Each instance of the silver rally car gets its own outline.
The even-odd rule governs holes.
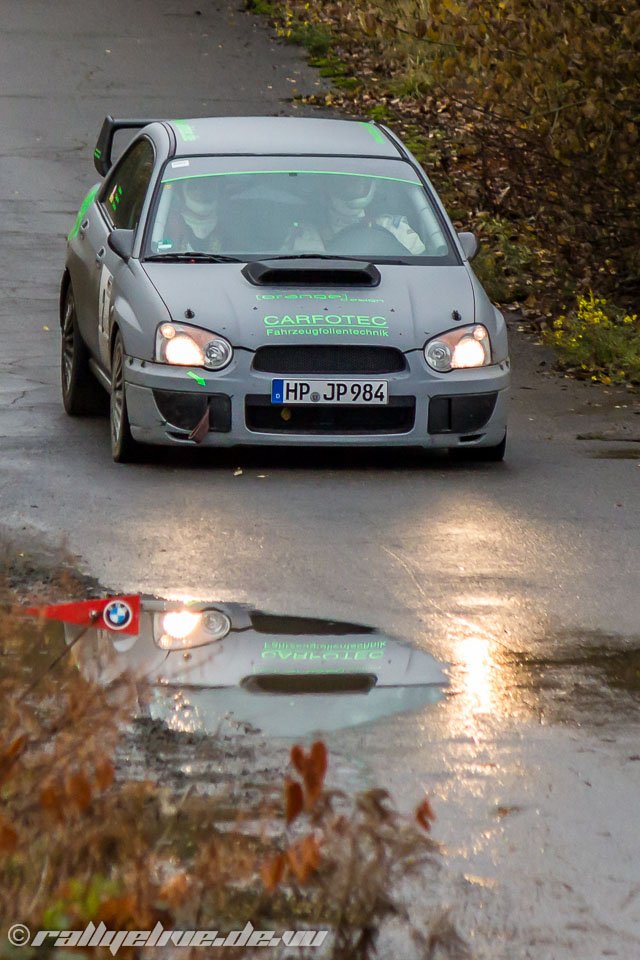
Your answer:
[[[372,122],[308,118],[209,118],[186,120],[116,120],[106,117],[95,152],[95,166],[103,179],[86,194],[70,233],[60,298],[62,396],[67,414],[95,413],[109,393],[112,453],[116,461],[134,460],[141,444],[228,446],[242,444],[345,445],[444,448],[475,459],[502,460],[505,451],[510,370],[505,322],[468,265],[478,246],[472,233],[457,234],[427,176],[400,140],[388,128]],[[111,164],[114,136],[122,128],[135,134],[121,158]]]

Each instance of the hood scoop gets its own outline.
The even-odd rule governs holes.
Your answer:
[[[364,261],[327,259],[314,257],[304,258],[276,259],[250,262],[243,268],[242,273],[248,281],[257,286],[272,285],[278,286],[329,285],[338,287],[351,286],[359,286],[376,287],[380,282],[380,273],[375,265]]]

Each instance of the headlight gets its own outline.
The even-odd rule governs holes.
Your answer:
[[[190,325],[174,323],[164,323],[159,326],[156,334],[155,359],[158,362],[184,366],[203,367],[213,370],[221,369],[229,364],[233,356],[233,348],[225,338]]]
[[[451,330],[431,340],[425,345],[424,352],[426,362],[434,369],[440,372],[447,372],[453,369],[463,369],[480,367],[491,364],[491,350],[489,334],[486,328],[481,323]]]
[[[156,644],[163,650],[178,651],[196,648],[224,638],[231,628],[230,619],[220,610],[207,610],[201,611],[184,609],[154,614],[154,636]]]

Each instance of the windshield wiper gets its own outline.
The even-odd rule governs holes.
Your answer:
[[[356,261],[360,263],[380,263],[394,265],[402,264],[403,265],[409,262],[408,258],[389,257],[381,255],[365,256],[329,254],[330,253],[305,253],[303,254],[290,254],[260,257],[260,261],[295,260],[301,260],[314,259],[334,261]]]
[[[191,252],[187,251],[175,252],[157,253],[146,257],[145,261],[182,262],[201,262],[214,263],[241,262],[238,258],[233,256],[220,254],[207,253],[196,251]]]

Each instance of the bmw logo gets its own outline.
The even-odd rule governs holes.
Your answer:
[[[133,612],[130,606],[124,601],[119,600],[110,602],[104,609],[103,614],[103,619],[107,627],[117,631],[122,630],[129,626],[133,618]]]

